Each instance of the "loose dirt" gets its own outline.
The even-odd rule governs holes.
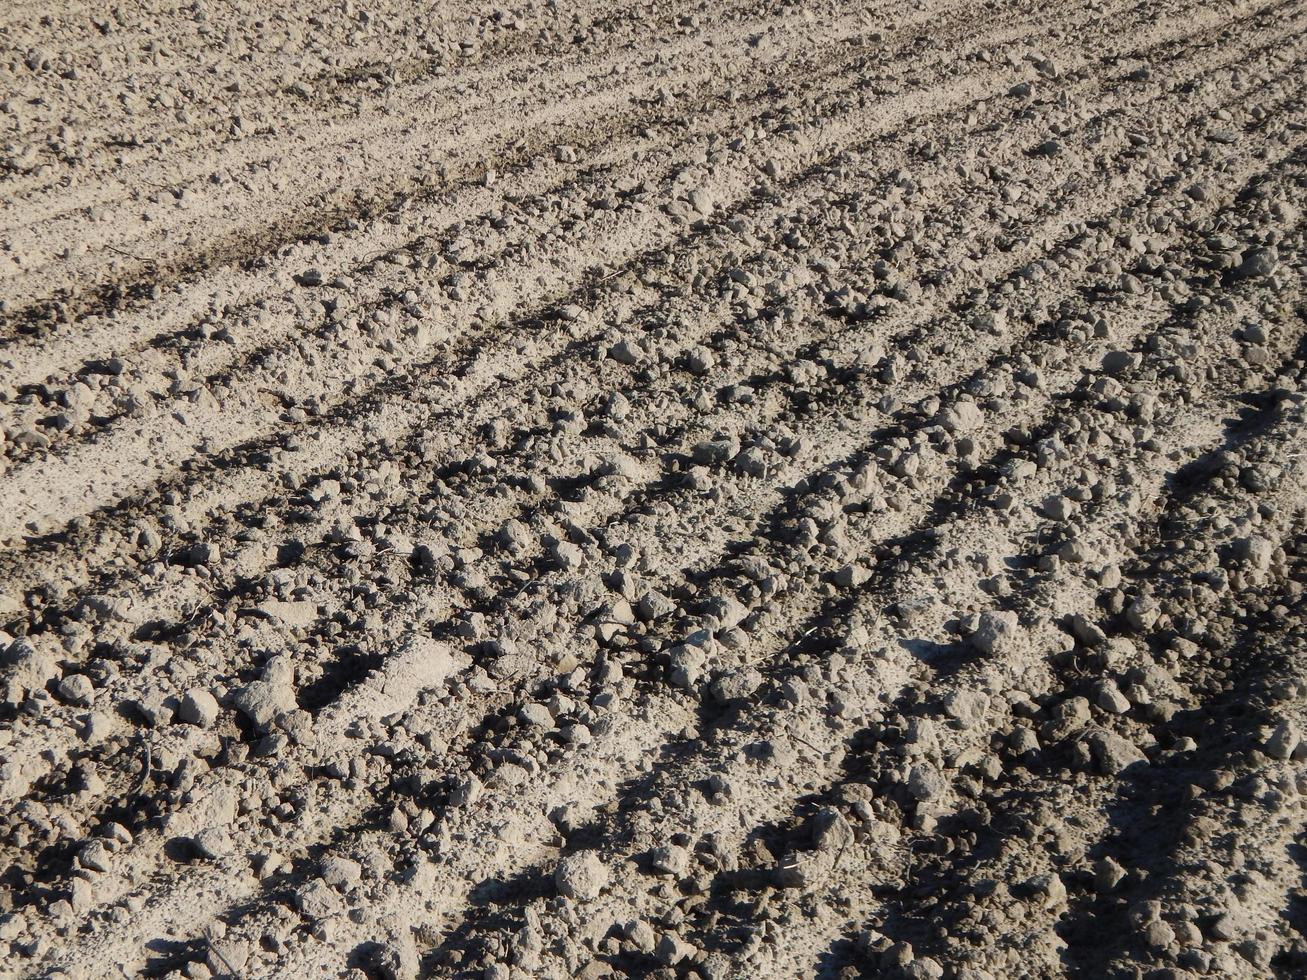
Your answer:
[[[13,977],[694,978],[1290,977],[1307,975],[1307,298],[1307,6],[1300,2],[929,0],[919,3],[538,4],[487,9],[458,2],[8,2],[0,13],[0,975]]]

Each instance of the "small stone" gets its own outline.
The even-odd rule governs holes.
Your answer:
[[[1107,374],[1115,377],[1123,375],[1137,368],[1140,360],[1139,355],[1132,352],[1121,350],[1115,350],[1104,355],[1102,361],[1102,370]]]
[[[73,674],[63,679],[59,686],[59,693],[65,700],[75,705],[88,706],[93,702],[95,695],[95,686],[89,678],[81,674]]]
[[[713,696],[719,701],[726,702],[748,699],[761,686],[763,679],[760,673],[751,667],[726,672],[716,679],[711,688]]]
[[[971,637],[972,644],[984,654],[1003,656],[1010,652],[1018,634],[1019,621],[1015,612],[1007,611],[987,611],[981,615],[978,627]]]
[[[531,727],[552,728],[554,724],[554,719],[548,708],[544,705],[537,703],[529,703],[521,708],[518,713],[519,720],[525,725]]]
[[[608,871],[597,853],[593,850],[577,851],[562,858],[556,868],[554,875],[554,881],[559,893],[564,896],[579,901],[587,901],[597,897],[608,882]]]
[[[832,573],[832,581],[835,586],[842,589],[849,589],[856,588],[866,583],[871,577],[871,571],[860,564],[852,563],[843,566]]]
[[[479,799],[483,791],[483,782],[474,774],[469,774],[458,783],[450,793],[449,802],[452,807],[464,807],[472,805]]]
[[[1272,275],[1278,269],[1279,257],[1278,250],[1273,246],[1255,248],[1247,252],[1239,265],[1234,271],[1234,277],[1241,280],[1248,279],[1264,278]]]
[[[944,795],[947,790],[947,781],[941,772],[934,766],[927,763],[922,763],[912,767],[908,775],[907,788],[912,797],[920,802],[927,802],[938,799]]]
[[[643,357],[643,352],[637,344],[629,339],[623,339],[611,347],[608,352],[609,357],[621,364],[628,365],[636,365]]]
[[[1141,597],[1132,601],[1125,611],[1125,618],[1130,627],[1137,632],[1145,632],[1149,630],[1158,622],[1161,612],[1160,607],[1156,601],[1148,597]]]
[[[1296,726],[1290,721],[1286,720],[1279,724],[1265,744],[1264,752],[1273,759],[1284,760],[1291,758],[1301,739]]]
[[[984,425],[985,417],[984,412],[972,401],[960,401],[942,411],[938,417],[939,424],[947,431],[952,434],[960,434],[977,430]]]
[[[1107,775],[1117,775],[1132,766],[1141,763],[1147,764],[1147,757],[1134,743],[1119,735],[1103,730],[1096,730],[1087,736],[1087,742],[1093,757],[1101,772]]]
[[[1118,715],[1125,714],[1130,708],[1130,703],[1112,681],[1104,681],[1099,684],[1095,693],[1094,703],[1100,708],[1108,713]]]
[[[420,972],[420,961],[416,945],[410,937],[406,935],[396,940],[383,944],[372,949],[368,956],[369,964],[376,973],[384,980],[416,980]]]
[[[671,933],[667,933],[662,936],[654,950],[655,957],[663,966],[671,967],[694,955],[697,951],[695,947],[682,938]]]
[[[688,872],[690,857],[689,853],[685,848],[670,844],[653,849],[650,855],[650,865],[655,871],[679,877],[683,876]]]
[[[559,541],[554,544],[550,552],[556,566],[563,571],[572,571],[580,567],[584,560],[583,552],[577,545],[564,541]]]
[[[185,693],[178,708],[177,717],[182,722],[206,729],[211,727],[216,723],[220,710],[218,702],[210,692],[195,687]]]
[[[321,861],[319,870],[323,881],[339,890],[346,891],[353,889],[361,880],[362,869],[358,862],[342,857],[333,855],[325,858]]]
[[[278,714],[297,708],[293,692],[290,688],[261,679],[252,682],[238,689],[233,696],[233,705],[246,716],[259,731],[266,731]]]
[[[54,655],[43,645],[39,647],[28,637],[20,637],[9,644],[0,660],[6,668],[3,679],[7,702],[14,704],[20,703],[28,696],[44,689],[47,683],[59,675],[59,667]]]
[[[205,962],[214,977],[243,977],[250,957],[250,948],[248,944],[236,940],[223,939],[209,941]]]
[[[227,831],[219,827],[211,827],[205,829],[192,838],[192,846],[198,856],[212,860],[219,860],[232,852],[232,842]]]
[[[314,878],[301,888],[296,895],[296,903],[302,914],[312,919],[325,918],[338,912],[341,907],[341,900],[332,888],[321,878]]]
[[[1054,873],[1037,876],[1028,883],[1036,894],[1041,896],[1045,908],[1059,908],[1067,903],[1067,890],[1059,875]]]
[[[1125,876],[1125,869],[1110,856],[1099,860],[1094,866],[1094,889],[1101,894],[1113,891]]]
[[[201,541],[194,544],[180,553],[180,558],[183,564],[189,567],[196,567],[215,565],[221,560],[221,551],[218,545],[208,542]]]

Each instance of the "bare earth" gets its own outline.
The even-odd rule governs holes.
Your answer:
[[[7,2],[0,9],[0,969],[3,977],[733,978],[1304,977],[1307,961],[1307,2],[929,0],[919,3],[558,3],[492,9],[446,0]]]

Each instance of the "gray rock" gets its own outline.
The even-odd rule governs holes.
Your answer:
[[[266,731],[278,714],[295,709],[297,707],[292,688],[264,680],[257,680],[241,687],[233,694],[232,704],[246,716],[259,731]]]
[[[19,637],[7,646],[2,659],[5,668],[4,681],[6,700],[13,704],[20,703],[33,693],[43,690],[48,683],[60,674],[55,656],[43,645],[39,647],[28,637]]]
[[[333,889],[321,878],[314,878],[302,887],[296,895],[296,904],[302,914],[311,919],[322,919],[341,911],[342,901]]]
[[[971,638],[971,642],[977,649],[986,654],[1003,656],[1010,652],[1018,636],[1019,622],[1016,613],[1009,611],[987,611],[981,615],[978,626]]]
[[[723,702],[748,699],[760,687],[763,681],[762,675],[756,670],[749,667],[725,672],[712,683],[711,692],[716,699]]]
[[[1119,735],[1103,730],[1097,730],[1086,736],[1086,741],[1099,771],[1107,775],[1117,775],[1137,764],[1147,764],[1148,758],[1134,743]]]
[[[1234,278],[1241,280],[1269,277],[1277,270],[1279,262],[1278,250],[1273,246],[1253,248],[1245,253],[1242,261],[1234,271]]]
[[[59,684],[59,694],[66,700],[74,705],[89,706],[95,699],[95,688],[93,682],[83,674],[73,674],[64,678]]]
[[[654,956],[663,966],[672,967],[693,956],[697,951],[696,947],[682,938],[671,933],[665,933],[655,947]]]
[[[1298,730],[1292,721],[1286,720],[1279,724],[1265,744],[1264,749],[1265,753],[1272,758],[1280,760],[1290,759],[1301,739]]]
[[[554,881],[560,895],[579,901],[586,901],[596,899],[608,882],[608,871],[596,851],[586,850],[567,855],[559,861],[554,874]]]
[[[202,728],[210,728],[216,723],[220,710],[218,702],[210,692],[196,687],[186,692],[182,699],[176,715],[180,721]]]

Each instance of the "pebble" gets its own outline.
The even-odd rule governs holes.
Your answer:
[[[277,684],[262,679],[251,682],[237,689],[232,698],[233,706],[248,718],[258,731],[264,732],[269,728],[278,714],[294,710],[297,707],[293,691],[290,687]]]
[[[211,728],[217,721],[220,709],[217,699],[208,691],[194,687],[185,693],[178,708],[177,716],[180,721],[202,728]]]
[[[311,919],[322,919],[337,913],[342,907],[341,900],[334,890],[321,878],[313,878],[297,891],[295,898],[296,904],[302,914]]]
[[[1264,749],[1265,753],[1273,759],[1286,760],[1291,757],[1301,740],[1297,727],[1290,721],[1286,720],[1277,725],[1269,739],[1265,742]]]
[[[835,586],[842,589],[850,589],[857,588],[866,583],[871,577],[871,571],[861,564],[851,563],[843,566],[832,573],[831,579]]]
[[[971,637],[972,644],[983,653],[991,655],[1004,656],[1011,652],[1018,638],[1019,621],[1015,611],[987,611],[981,615],[977,628]]]
[[[712,683],[711,692],[716,699],[722,702],[744,700],[750,697],[756,692],[763,682],[762,675],[752,667],[725,672]]]
[[[654,952],[655,959],[664,966],[672,967],[693,956],[697,951],[693,945],[673,933],[665,933],[658,942]]]
[[[1086,741],[1100,772],[1106,775],[1118,775],[1134,765],[1148,762],[1147,756],[1132,742],[1122,736],[1103,730],[1097,730],[1088,735]]]
[[[1234,271],[1234,278],[1242,280],[1263,278],[1273,275],[1278,268],[1279,260],[1278,250],[1273,246],[1255,248],[1245,253],[1243,259]]]
[[[89,706],[94,700],[96,691],[93,683],[90,678],[82,674],[73,674],[64,678],[59,684],[59,693],[66,700],[74,705]]]
[[[608,870],[596,851],[584,850],[567,855],[560,860],[554,872],[554,881],[560,895],[579,901],[586,901],[597,898],[609,880]]]

